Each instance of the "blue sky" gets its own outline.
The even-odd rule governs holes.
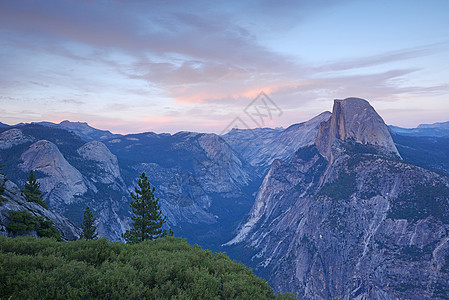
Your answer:
[[[245,108],[263,90],[282,111],[266,121],[265,126],[286,126],[306,120],[332,107],[333,100],[354,96],[368,99],[387,123],[407,127],[449,119],[449,1],[159,1],[53,1],[4,1],[0,1],[0,122],[11,124],[38,121],[84,121],[96,127],[120,133],[151,131],[162,132],[191,131],[220,132],[238,117],[250,127],[258,126],[244,113]]]

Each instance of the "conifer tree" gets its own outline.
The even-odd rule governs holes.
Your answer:
[[[2,198],[1,196],[5,190],[4,183],[2,183],[4,184],[0,186],[0,201],[3,200],[3,196]],[[1,171],[4,165],[0,165],[0,171]],[[5,179],[4,181],[6,181],[6,176]],[[3,175],[3,173],[0,173],[1,174]]]
[[[96,226],[94,225],[95,219],[93,215],[92,211],[89,206],[86,206],[83,217],[83,221],[81,227],[83,232],[82,233],[81,238],[83,238],[87,240],[91,240],[96,239],[98,235],[96,232]]]
[[[43,199],[43,193],[40,189],[40,184],[36,179],[34,174],[32,170],[31,170],[28,177],[24,187],[25,187],[22,191],[26,198],[29,202],[34,202],[39,204],[43,207],[47,209],[48,209],[48,205],[47,204]]]
[[[132,199],[130,206],[132,209],[133,216],[130,218],[133,222],[133,228],[125,232],[123,236],[127,243],[134,244],[139,243],[145,240],[153,240],[159,237],[167,236],[167,231],[162,229],[162,227],[166,220],[166,216],[162,217],[162,213],[160,209],[159,199],[154,196],[155,188],[151,186],[144,172],[142,173],[138,182],[138,187],[135,188],[135,193],[131,192]],[[173,235],[173,232],[170,228],[169,235]]]
[[[1,195],[3,195],[4,191],[5,191],[5,189],[4,185],[7,179],[6,176],[4,177],[4,181],[3,183],[0,187],[0,206],[3,199],[4,200],[5,200]],[[1,172],[4,166],[5,165],[0,165],[0,174],[3,175],[4,175],[2,172]]]

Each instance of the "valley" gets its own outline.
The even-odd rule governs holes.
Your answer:
[[[142,172],[146,173],[160,200],[162,210],[175,234],[212,251],[225,252],[235,259],[251,267],[277,291],[294,292],[302,299],[330,299],[335,296],[353,299],[444,299],[449,293],[449,158],[448,137],[441,134],[445,127],[439,124],[436,131],[415,131],[387,125],[365,99],[349,98],[335,101],[332,112],[324,112],[306,122],[295,124],[285,129],[276,128],[234,129],[223,135],[188,132],[172,134],[147,132],[138,134],[120,135],[98,130],[86,124],[65,121],[59,124],[44,122],[11,126],[3,124],[0,129],[0,157],[4,175],[22,187],[29,171],[33,170],[41,185],[50,209],[80,226],[84,209],[88,204],[96,216],[99,235],[114,241],[123,241],[121,236],[130,226],[129,195]]]

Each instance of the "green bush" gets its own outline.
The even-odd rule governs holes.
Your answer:
[[[34,216],[26,210],[19,211],[9,210],[10,217],[10,221],[7,227],[7,230],[15,235],[24,235],[29,233],[35,230],[38,237],[45,237],[54,238],[61,241],[61,237],[59,231],[55,227],[53,221],[47,220],[41,216]]]
[[[167,237],[132,245],[108,241],[104,238],[96,240],[79,240],[62,244],[47,238],[37,239],[30,237],[10,238],[0,237],[0,295],[6,299],[94,299],[277,299],[294,299],[293,294],[276,295],[264,280],[255,276],[251,270],[243,265],[231,260],[222,253],[214,254],[197,246],[191,246],[183,239]]]

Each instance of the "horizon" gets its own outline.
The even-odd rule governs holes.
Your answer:
[[[197,0],[187,3],[125,1],[44,1],[21,0],[0,2],[0,61],[3,71],[0,75],[0,122],[11,124],[49,121],[57,124],[65,120],[84,122],[95,128],[121,134],[152,132],[174,133],[181,131],[221,133],[237,119],[244,128],[285,127],[310,119],[332,108],[333,99],[342,99],[354,96],[368,100],[387,124],[407,128],[447,121],[449,109],[449,22],[449,2],[440,0],[429,3],[411,3],[404,0],[386,3],[347,0],[331,1],[288,1],[277,3],[258,1],[213,3]],[[263,103],[270,118],[264,120],[251,117],[261,112],[253,105],[263,91],[266,97]]]
[[[225,134],[232,130],[236,129],[240,130],[253,129],[277,129],[284,130],[294,125],[303,123],[308,121],[318,116],[323,113],[333,113],[330,111],[324,111],[309,119],[293,123],[287,126],[269,127],[264,127],[242,128],[234,127],[225,132],[215,132],[199,131],[195,131],[181,130],[172,132],[152,131],[132,132],[122,133],[114,132],[107,128],[98,128],[87,122],[79,121],[63,120],[58,123],[47,121],[22,122],[15,124],[8,124],[0,121],[3,124],[12,127],[18,126],[35,124],[42,125],[38,123],[50,123],[58,125],[64,122],[77,123],[86,124],[94,129],[104,131],[108,131],[113,134],[121,135],[125,136],[126,135],[140,134],[147,133],[164,134],[168,134],[173,135],[182,132],[205,133],[211,133],[219,135]],[[431,125],[444,123],[448,123],[449,119],[445,121],[438,121],[431,123],[421,123],[414,127],[402,127],[392,124],[384,123],[388,126],[392,126],[404,129],[414,129],[422,125]]]

